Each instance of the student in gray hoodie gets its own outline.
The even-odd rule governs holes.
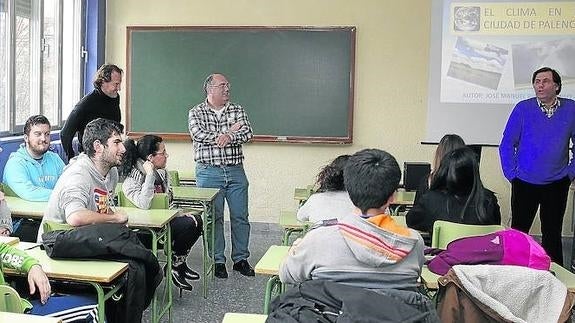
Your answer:
[[[99,118],[89,123],[83,141],[85,153],[80,155],[65,168],[57,183],[50,197],[38,234],[38,242],[42,242],[43,225],[47,220],[59,223],[66,223],[76,227],[96,223],[126,223],[128,219],[126,214],[114,210],[113,206],[114,191],[119,178],[116,166],[120,165],[125,150],[121,136],[124,127],[119,123],[114,121]]]
[[[399,184],[401,173],[395,158],[388,153],[377,149],[365,149],[351,156],[344,170],[344,184],[354,205],[361,210],[361,215],[351,214],[332,221],[327,220],[321,225],[307,233],[299,242],[294,244],[279,271],[280,280],[285,283],[299,283],[311,279],[322,279],[368,289],[397,289],[414,291],[425,259],[423,254],[424,244],[421,236],[417,231],[398,225],[386,211]]]

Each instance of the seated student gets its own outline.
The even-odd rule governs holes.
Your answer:
[[[155,193],[167,193],[171,197],[171,189],[167,172],[165,168],[168,156],[165,146],[161,137],[153,135],[145,135],[138,140],[136,145],[131,138],[124,141],[126,151],[121,169],[122,175],[126,177],[122,186],[123,193],[137,208],[149,209]],[[189,252],[202,233],[202,220],[200,216],[187,213],[170,221],[172,236],[174,256],[171,271],[174,283],[179,288],[192,291],[192,287],[185,279],[196,280],[200,278],[199,274],[188,267],[186,261]]]
[[[484,188],[480,176],[476,154],[469,148],[465,147],[454,150],[444,156],[438,169],[435,173],[428,191],[415,203],[413,208],[406,214],[406,222],[409,228],[432,233],[433,225],[436,220],[442,220],[466,224],[500,224],[501,218],[499,205],[493,192]]]
[[[30,201],[48,201],[54,187],[58,179],[62,173],[65,165],[59,155],[49,150],[50,144],[50,123],[46,117],[42,115],[35,115],[28,118],[24,126],[24,142],[17,151],[11,153],[9,158],[4,168],[3,179],[4,184],[9,186],[11,190],[21,198]]]
[[[32,315],[49,316],[64,319],[68,322],[94,322],[97,316],[97,301],[95,296],[87,295],[77,295],[51,294],[51,285],[38,260],[30,256],[24,251],[10,245],[0,242],[0,268],[10,268],[26,274],[25,281],[25,287],[17,283],[18,293],[22,298],[27,299],[27,295],[33,296],[28,305],[34,306],[26,312]],[[5,284],[3,273],[0,270],[0,284]],[[15,280],[20,281],[20,277],[19,277]]]
[[[318,187],[316,193],[312,194],[306,202],[299,209],[297,213],[298,220],[302,222],[317,222],[323,220],[337,218],[353,213],[356,208],[353,204],[344,186],[343,170],[350,156],[348,155],[341,155],[333,160],[330,164],[324,167],[317,176],[316,186]]]
[[[428,177],[423,180],[420,184],[415,194],[414,203],[417,203],[421,196],[425,194],[429,189],[430,184],[438,169],[441,163],[442,158],[448,153],[456,149],[466,147],[464,140],[460,136],[456,134],[447,134],[442,137],[435,151],[432,170]]]
[[[64,238],[75,238],[70,241],[62,241],[69,244],[77,243],[79,237],[73,233],[88,234],[100,234],[99,232],[89,231],[93,228],[108,227],[112,229],[110,234],[122,233],[128,220],[128,214],[113,208],[113,201],[119,176],[117,168],[121,163],[125,149],[122,141],[123,125],[115,121],[100,118],[90,121],[86,126],[82,143],[85,153],[80,154],[74,162],[70,163],[60,177],[48,202],[38,234],[38,242],[43,242],[43,224],[49,221],[73,226],[72,234],[58,235]],[[125,259],[129,264],[127,279],[122,289],[123,297],[117,302],[111,299],[106,302],[107,319],[111,322],[141,322],[143,312],[151,302],[156,288],[160,283],[162,275],[156,258],[128,233],[114,241],[114,248],[109,248],[110,255],[97,254],[100,259]],[[100,235],[98,239],[84,239],[83,244],[92,242],[93,246],[80,245],[82,253],[99,252],[105,249],[98,241],[106,241]],[[48,238],[58,237],[52,231],[52,235],[48,234]],[[115,248],[119,244],[123,244],[123,248]]]
[[[50,296],[51,290],[50,284],[48,279],[42,268],[37,260],[26,254],[26,252],[4,243],[0,243],[0,260],[1,262],[0,267],[5,267],[15,269],[21,272],[27,273],[27,279],[30,296],[38,292],[42,304],[46,304]],[[1,281],[0,283],[4,283],[3,274],[0,270]]]
[[[421,236],[418,232],[396,224],[392,217],[384,212],[392,201],[401,177],[401,171],[394,157],[388,153],[377,149],[365,149],[351,156],[344,170],[344,178],[345,186],[354,205],[361,210],[361,214],[349,214],[335,221],[327,221],[322,225],[315,227],[290,249],[289,254],[280,267],[279,274],[280,280],[285,283],[298,283],[312,279],[321,279],[369,289],[391,289],[414,290],[425,259],[423,253],[424,244]]]

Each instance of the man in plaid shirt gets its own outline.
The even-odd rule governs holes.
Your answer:
[[[246,276],[255,276],[254,271],[247,260],[250,254],[248,249],[250,229],[250,224],[248,218],[248,183],[243,166],[243,159],[242,144],[248,142],[252,137],[252,130],[245,110],[239,105],[230,102],[230,84],[224,75],[216,73],[208,76],[204,82],[203,88],[206,95],[206,100],[190,109],[188,118],[189,124],[189,130],[193,143],[195,153],[194,157],[196,164],[196,181],[198,187],[218,188],[220,191],[214,200],[215,214],[215,246],[209,246],[215,250],[215,276],[219,278],[227,278],[225,250],[224,223],[224,197],[229,207],[230,215],[232,248],[231,257],[234,263],[233,269]]]

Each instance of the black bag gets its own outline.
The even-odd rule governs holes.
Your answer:
[[[397,297],[389,294],[377,292],[362,288],[321,280],[310,280],[302,283],[274,299],[271,305],[271,311],[266,321],[267,323],[280,322],[284,323],[295,322],[318,322],[323,323],[342,322],[440,322],[432,306],[417,306],[413,304],[409,304]],[[424,295],[420,295],[422,300]]]
[[[17,225],[17,229],[10,235],[14,237],[19,237],[20,241],[27,242],[36,242],[39,229],[41,221],[33,219],[23,218],[19,220],[19,224]]]

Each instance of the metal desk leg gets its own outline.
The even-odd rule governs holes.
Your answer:
[[[214,248],[215,244],[214,221],[215,214],[214,213],[214,209],[212,203],[202,202],[203,212],[203,270],[204,274],[203,285],[203,297],[207,299],[208,284],[210,280],[214,281],[215,261],[215,252]]]
[[[271,277],[270,277],[267,283],[266,282],[266,287],[264,299],[264,314],[269,314],[271,299],[276,295],[278,295],[285,291],[285,286],[281,282],[279,278],[279,276],[275,275]]]
[[[101,285],[97,283],[93,282],[87,282],[91,285],[96,289],[97,296],[98,302],[98,322],[105,322],[105,304],[106,300],[112,297],[123,285],[123,283],[118,284],[111,287],[110,291],[105,293]]]
[[[158,235],[155,230],[147,229],[152,234],[152,251],[156,258],[158,254],[157,245],[158,241],[162,240],[164,244],[164,248],[166,255],[167,274],[165,275],[164,294],[163,302],[165,305],[160,312],[158,308],[158,292],[156,291],[152,300],[152,304],[151,319],[152,323],[159,323],[162,316],[168,313],[168,321],[171,322],[171,307],[173,302],[172,285],[172,275],[169,273],[172,266],[172,255],[171,232],[170,224],[167,224],[165,229]]]

